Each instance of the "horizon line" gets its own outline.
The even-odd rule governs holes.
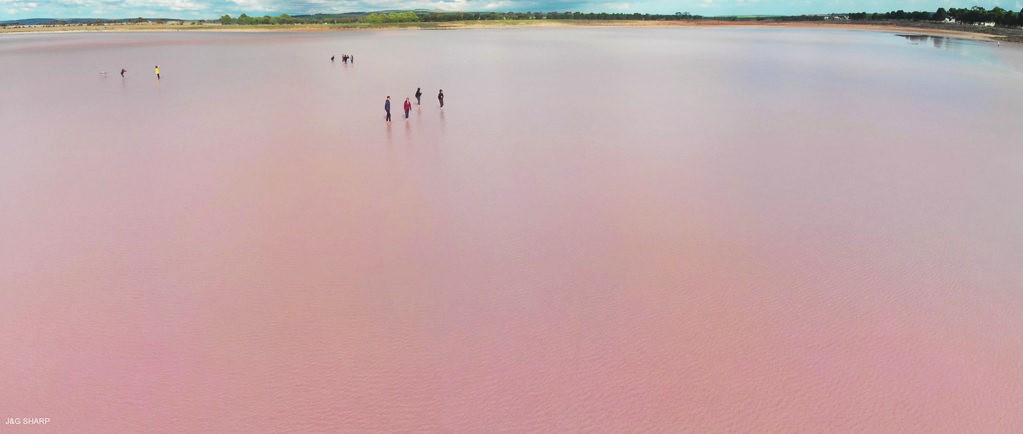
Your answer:
[[[448,14],[455,14],[459,13],[470,14],[541,13],[539,14],[558,13],[605,14],[614,15],[638,15],[677,16],[677,14],[687,14],[691,17],[706,18],[728,18],[751,17],[776,18],[812,16],[842,15],[864,13],[868,14],[894,12],[894,11],[875,12],[855,11],[807,13],[795,14],[740,14],[706,15],[693,14],[686,11],[667,13],[607,11],[597,11],[585,12],[577,10],[551,10],[547,11],[511,10],[494,11],[480,10],[452,11],[419,9],[384,9],[378,10],[340,12],[329,12],[294,13],[283,12],[272,14],[250,14],[246,12],[241,12],[236,15],[232,14],[223,14],[236,18],[241,15],[259,18],[264,17],[278,17],[285,15],[296,17],[323,15],[371,14],[376,13],[409,12],[418,12]],[[85,20],[106,20],[110,21],[125,20],[139,20],[210,21],[219,20],[223,15],[204,18],[150,17],[141,16],[125,17],[98,17],[94,16],[64,17],[35,17],[0,20],[0,23],[6,23],[33,20],[49,20],[62,21]],[[918,10],[920,11],[904,11],[907,13],[931,11]]]

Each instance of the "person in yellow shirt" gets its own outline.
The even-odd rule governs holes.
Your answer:
[[[159,81],[160,77],[160,69],[158,65],[156,65],[155,68],[155,74]]]

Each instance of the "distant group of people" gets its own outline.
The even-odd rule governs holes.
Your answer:
[[[391,122],[391,96],[386,96],[384,107],[385,111],[385,122]],[[405,118],[408,119],[412,106],[410,99],[407,97],[403,103],[403,107]],[[421,88],[418,87],[414,95],[417,101],[416,105],[421,105],[421,99],[422,93]],[[444,94],[442,88],[438,94],[438,98],[441,109],[444,107]]]
[[[155,65],[154,68],[154,72],[157,79],[160,80],[161,78],[160,73],[160,69],[159,65]],[[122,67],[120,70],[120,77],[125,78],[128,70],[126,68]],[[107,72],[103,71],[105,72],[101,72],[101,74],[105,76]]]
[[[385,122],[391,122],[391,97],[387,96],[384,103],[385,117]],[[405,119],[409,118],[412,107],[411,99],[407,97],[403,104],[403,108]],[[354,63],[354,56],[346,53],[341,55],[341,59],[342,63]],[[421,99],[423,94],[421,88],[418,87],[414,95],[416,99],[416,105],[421,105]],[[444,108],[444,95],[443,90],[439,90],[438,95],[439,107]],[[333,54],[330,58],[331,62],[335,62],[337,57]]]

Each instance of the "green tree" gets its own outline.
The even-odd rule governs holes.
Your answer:
[[[420,20],[419,16],[413,12],[409,11],[405,12],[396,12],[384,14],[371,13],[362,20],[365,22],[377,24],[384,23],[392,23],[415,22]],[[437,17],[437,20],[444,20],[444,17]],[[431,14],[430,19],[436,17],[436,15]]]
[[[227,25],[232,23],[232,19],[230,15],[226,14],[220,18],[220,23],[223,25]]]
[[[1007,24],[1005,18],[1006,10],[1000,7],[996,7],[987,13],[985,17],[985,21],[992,21],[1000,25]]]
[[[934,15],[934,20],[937,21],[944,21],[947,17],[948,19],[948,13],[946,9],[942,7],[941,7],[939,8],[938,8]]]

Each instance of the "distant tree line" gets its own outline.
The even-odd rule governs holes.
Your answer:
[[[398,23],[415,22],[420,21],[420,17],[414,12],[409,11],[405,12],[381,13],[372,13],[362,18],[362,21],[375,24],[388,23]]]
[[[1016,12],[999,7],[986,9],[980,5],[968,8],[940,7],[933,12],[895,10],[888,12],[868,12],[836,13],[820,15],[770,16],[756,16],[752,17],[732,16],[706,17],[685,12],[677,12],[669,14],[645,13],[552,11],[548,12],[447,12],[414,11],[388,12],[299,15],[293,16],[285,13],[275,16],[252,16],[242,13],[236,18],[226,15],[220,17],[220,25],[250,25],[342,24],[359,23],[377,24],[406,23],[442,23],[446,21],[488,20],[503,19],[570,19],[593,20],[696,20],[702,19],[792,21],[807,21],[833,19],[943,21],[950,18],[960,23],[974,24],[983,23],[993,23],[998,26],[1009,27],[1023,26],[1023,10]]]
[[[288,14],[256,17],[242,13],[236,18],[225,14],[217,20],[210,20],[226,25],[268,25],[368,23],[373,24],[396,23],[500,20],[587,20],[608,21],[612,20],[659,21],[717,20],[732,21],[770,21],[774,22],[840,20],[863,21],[880,21],[884,20],[941,22],[950,19],[960,23],[994,23],[999,26],[1008,27],[1023,26],[1023,10],[1016,12],[997,7],[989,10],[979,6],[968,8],[939,8],[934,12],[908,12],[901,10],[882,13],[869,13],[865,12],[838,14],[791,16],[717,17],[704,17],[686,12],[676,12],[672,14],[612,13],[603,12],[589,13],[565,11],[537,12],[436,12],[418,10],[414,11],[301,15],[292,16]],[[101,19],[57,20],[53,19],[29,20],[26,24],[61,25],[95,25],[125,23],[182,23],[182,20],[159,18],[137,18],[111,20]],[[2,25],[17,24],[19,19]]]
[[[1018,13],[998,7],[988,10],[983,7],[976,6],[969,8],[939,8],[934,12],[908,12],[900,10],[883,13],[855,13],[847,14],[850,20],[898,20],[921,21],[944,21],[951,18],[957,22],[976,24],[981,23],[992,22],[1000,26],[1023,26],[1023,8]]]
[[[673,14],[610,13],[604,12],[594,13],[572,12],[568,11],[562,12],[553,11],[551,12],[431,12],[421,16],[421,21],[428,22],[462,21],[475,20],[538,20],[542,19],[561,20],[635,20],[642,21],[655,20],[659,21],[678,20],[691,20],[702,19],[703,17],[685,12],[677,12]]]
[[[868,12],[836,13],[819,15],[771,16],[756,16],[752,17],[732,16],[706,17],[685,12],[677,12],[669,14],[645,13],[552,11],[548,12],[447,12],[413,11],[329,14],[299,15],[293,16],[285,13],[275,16],[252,16],[242,13],[236,18],[226,15],[220,17],[220,25],[279,25],[367,23],[371,24],[424,23],[442,23],[446,21],[488,20],[503,19],[570,19],[593,20],[693,20],[705,19],[738,20],[804,21],[833,19],[943,21],[950,18],[960,23],[974,24],[983,23],[993,23],[998,26],[1009,27],[1023,26],[1023,10],[1016,12],[999,7],[988,9],[978,6],[968,8],[940,7],[933,12],[920,11],[908,12],[900,9],[888,12]]]
[[[819,21],[835,19],[845,19],[855,21],[899,20],[904,21],[932,21],[939,22],[951,19],[961,23],[984,23],[991,22],[1005,27],[1023,26],[1023,10],[1016,12],[997,7],[990,10],[977,6],[969,8],[939,8],[934,12],[908,12],[901,10],[882,13],[869,13],[865,12],[841,14],[759,17],[719,17],[707,18],[685,12],[678,12],[671,14],[611,13],[604,12],[590,13],[565,11],[537,12],[443,12],[411,11],[370,13],[324,14],[291,16],[287,14],[275,16],[252,17],[243,13],[236,18],[226,14],[219,19],[220,24],[255,25],[317,24],[369,23],[374,24],[397,23],[502,20],[594,20],[677,21],[710,19],[732,21]]]
[[[531,20],[535,19],[570,20],[695,20],[704,18],[684,11],[671,14],[609,13],[556,12],[420,12],[407,11],[401,12],[358,14],[324,14],[291,16],[286,14],[275,16],[252,17],[243,13],[236,18],[226,14],[219,19],[220,24],[229,25],[330,24],[357,23],[371,23],[375,24],[390,23],[467,21],[486,20]]]
[[[254,25],[281,25],[303,23],[307,21],[301,19],[295,18],[287,14],[283,14],[276,16],[251,17],[246,14],[242,13],[237,18],[233,18],[229,15],[223,15],[219,20],[221,24]]]

